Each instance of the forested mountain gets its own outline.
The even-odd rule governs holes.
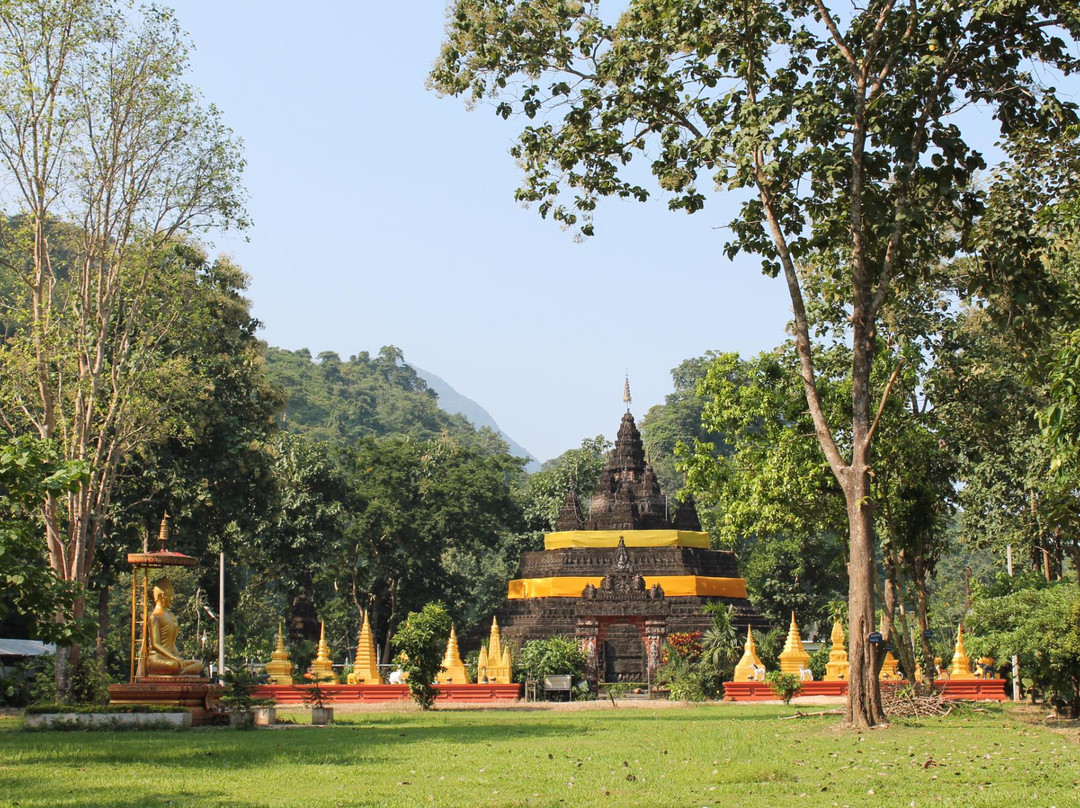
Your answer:
[[[283,391],[288,399],[282,422],[287,430],[311,439],[350,444],[367,437],[400,436],[427,439],[446,433],[459,437],[469,437],[475,431],[464,416],[448,413],[439,407],[436,394],[411,366],[404,364],[402,351],[394,346],[384,346],[374,358],[366,350],[343,361],[336,352],[324,351],[313,358],[308,349],[290,351],[272,347],[267,349],[267,372],[271,383]]]
[[[530,461],[526,466],[526,470],[530,472],[540,471],[541,466],[534,456],[523,447],[503,432],[493,417],[478,403],[460,393],[438,375],[414,365],[410,365],[422,379],[427,382],[429,388],[437,394],[439,406],[448,413],[464,415],[477,429],[486,427],[497,433],[507,442],[510,452],[513,456],[525,458]]]

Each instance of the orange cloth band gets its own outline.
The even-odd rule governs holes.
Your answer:
[[[698,576],[644,576],[646,587],[659,583],[666,596],[682,597],[697,596],[743,598],[747,596],[745,579]],[[517,579],[509,581],[508,599],[520,599],[550,597],[580,597],[583,589],[590,583],[599,588],[603,577],[553,577],[549,578]]]

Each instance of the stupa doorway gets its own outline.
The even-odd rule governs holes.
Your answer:
[[[642,671],[647,669],[645,643],[643,633],[643,627],[631,622],[614,622],[603,628],[603,640],[599,646],[598,672],[604,683],[635,682]]]

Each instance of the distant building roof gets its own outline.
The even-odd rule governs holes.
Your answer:
[[[10,639],[0,638],[0,656],[35,656],[47,654],[55,654],[56,644],[48,644],[33,640]]]

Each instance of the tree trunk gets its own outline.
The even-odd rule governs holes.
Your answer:
[[[110,587],[105,583],[98,593],[98,628],[96,644],[96,654],[100,670],[103,675],[108,675],[107,640],[110,622],[109,617],[109,599]]]
[[[874,583],[876,572],[874,566],[874,531],[872,521],[872,511],[869,505],[869,476],[865,473],[858,476],[852,475],[846,495],[850,528],[849,593],[849,693],[845,714],[845,723],[854,728],[870,728],[886,722],[881,703],[880,688],[876,672],[879,664],[874,646],[868,642],[869,635],[874,629]]]
[[[901,561],[895,552],[888,552],[884,559],[886,571],[883,608],[882,631],[884,643],[891,643],[899,662],[909,681],[914,681],[915,659],[914,653],[909,637],[909,628],[906,620],[901,581]]]
[[[913,579],[916,595],[917,620],[920,634],[920,648],[924,677],[924,681],[928,684],[932,683],[935,677],[934,661],[932,648],[927,634],[929,630],[928,609],[927,570],[925,565],[916,561]]]

